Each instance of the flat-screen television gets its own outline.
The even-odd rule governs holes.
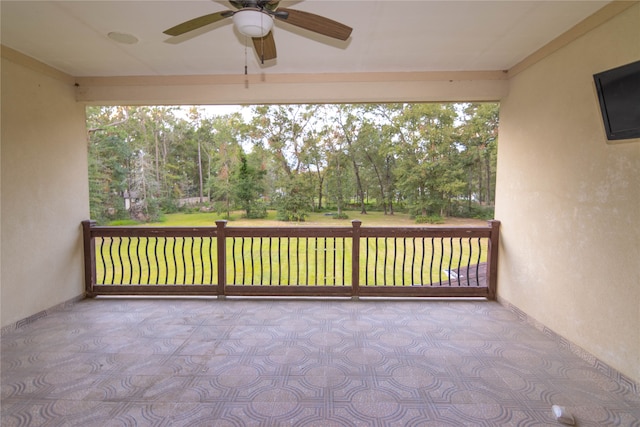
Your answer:
[[[619,140],[640,138],[640,60],[629,64],[595,74],[594,79],[605,129],[608,140]]]

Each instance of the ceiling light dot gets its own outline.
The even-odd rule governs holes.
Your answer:
[[[119,43],[126,44],[135,44],[138,42],[138,38],[135,36],[131,34],[118,32],[109,32],[107,35],[109,38]]]

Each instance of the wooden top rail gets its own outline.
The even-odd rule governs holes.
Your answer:
[[[294,227],[271,228],[232,227],[234,228],[225,228],[225,237],[244,237],[248,238],[255,237],[271,237],[278,238],[282,237],[303,238],[309,237],[346,238],[353,237],[353,228],[315,227],[293,228]]]
[[[360,221],[354,220],[351,227],[307,227],[303,226],[297,227],[226,227],[226,221],[217,221],[218,226],[210,227],[157,227],[135,226],[98,226],[92,225],[90,229],[91,237],[217,237],[223,228],[225,237],[265,238],[269,237],[278,238],[282,237],[301,238],[309,237],[342,238],[354,237],[354,230],[358,230],[362,238],[386,237],[393,238],[413,237],[456,238],[490,238],[493,229],[491,225],[483,227],[360,227]]]
[[[490,237],[492,231],[491,227],[404,227],[400,228],[382,227],[364,227],[360,229],[360,235],[362,238],[369,237],[389,237],[393,238],[412,237],[457,238]]]
[[[91,237],[216,237],[218,232],[216,227],[156,227],[134,226],[130,227],[116,226],[94,226],[90,228],[91,232]]]

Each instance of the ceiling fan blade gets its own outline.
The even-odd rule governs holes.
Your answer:
[[[267,0],[264,5],[263,7],[271,11],[275,11],[277,9],[280,2],[280,0]]]
[[[276,58],[276,47],[273,32],[269,32],[267,35],[261,38],[252,38],[255,50],[258,56],[262,62]]]
[[[233,11],[227,10],[198,17],[182,23],[163,31],[163,33],[172,36],[178,36],[216,22],[233,15]]]
[[[347,40],[352,32],[352,28],[338,22],[312,13],[286,8],[279,8],[277,12],[284,12],[288,13],[288,17],[286,17],[275,15],[274,17],[279,20],[326,36],[341,40]]]

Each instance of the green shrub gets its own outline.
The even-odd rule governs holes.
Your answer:
[[[438,215],[419,215],[421,216],[416,216],[415,219],[416,223],[421,224],[427,223],[428,224],[441,224],[445,222],[444,220],[445,219]]]
[[[131,226],[140,225],[140,222],[132,219],[122,219],[118,220],[115,220],[107,222],[109,226]]]
[[[493,206],[486,206],[475,203],[469,204],[465,203],[457,203],[452,205],[450,211],[450,216],[462,218],[470,218],[488,220],[493,219],[495,214],[495,210]]]
[[[249,214],[244,216],[250,219],[261,219],[267,217],[267,206],[262,200],[252,201]]]

